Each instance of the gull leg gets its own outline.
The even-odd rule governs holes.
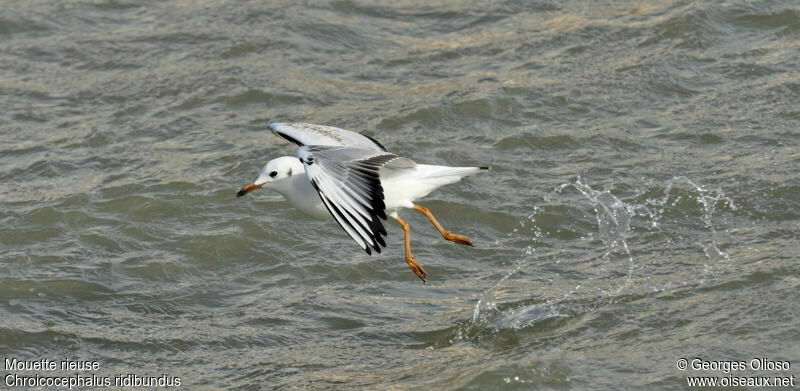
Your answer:
[[[391,217],[394,217],[396,221],[400,224],[404,232],[405,244],[405,260],[408,265],[415,274],[424,282],[426,282],[426,273],[424,269],[421,264],[416,261],[413,256],[410,249],[410,228],[408,223],[397,215]]]
[[[471,246],[475,246],[471,240],[465,236],[453,233],[443,228],[433,215],[428,208],[415,204],[413,207],[416,210],[424,214],[431,222],[443,237],[445,239],[457,243]]]

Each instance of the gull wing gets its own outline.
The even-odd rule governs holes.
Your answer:
[[[386,148],[373,138],[349,130],[328,126],[304,123],[271,123],[268,126],[274,133],[291,142],[301,147],[306,145],[329,146],[343,146],[388,152]]]
[[[343,229],[370,255],[372,248],[380,254],[381,246],[385,247],[386,230],[380,219],[386,219],[383,188],[380,179],[379,172],[382,167],[405,166],[414,163],[409,160],[390,153],[370,149],[346,147],[310,145],[298,148],[296,155],[303,162],[306,174],[330,213]]]

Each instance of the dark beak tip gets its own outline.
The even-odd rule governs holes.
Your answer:
[[[248,184],[242,188],[237,192],[237,197],[239,197],[243,196],[251,191],[260,189],[263,185]]]

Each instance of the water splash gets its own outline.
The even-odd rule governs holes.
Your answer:
[[[623,253],[627,258],[629,266],[625,282],[616,289],[617,294],[626,287],[630,285],[636,265],[626,239],[630,233],[630,226],[631,218],[636,215],[634,206],[622,201],[607,190],[601,191],[594,190],[587,184],[582,182],[579,176],[575,182],[561,185],[556,189],[559,193],[566,187],[571,186],[575,188],[591,202],[594,209],[600,236],[606,247],[606,252],[603,257],[607,260],[615,253]]]
[[[709,190],[704,187],[698,185],[686,177],[674,177],[671,183],[679,181],[684,181],[691,185],[698,193],[697,201],[703,206],[703,220],[706,227],[710,230],[711,234],[710,240],[708,244],[699,243],[707,257],[712,261],[718,261],[723,259],[729,261],[731,257],[727,253],[720,250],[717,245],[718,234],[713,223],[712,218],[718,202],[725,202],[731,210],[735,210],[736,207],[731,198],[725,196],[723,192],[719,189]]]
[[[612,304],[623,289],[632,285],[637,267],[628,240],[632,235],[631,227],[637,216],[644,218],[651,231],[660,231],[663,217],[667,211],[677,206],[685,195],[674,195],[674,189],[685,183],[694,195],[687,197],[695,198],[702,209],[702,222],[709,232],[709,238],[699,243],[708,259],[713,261],[730,259],[729,255],[719,249],[717,229],[713,218],[718,205],[726,205],[733,211],[736,207],[734,202],[719,189],[708,189],[683,176],[676,176],[664,184],[663,196],[642,201],[634,201],[647,192],[640,189],[638,193],[626,202],[617,197],[608,190],[599,191],[594,189],[583,179],[579,177],[573,182],[563,184],[555,188],[555,194],[559,194],[568,187],[573,187],[590,202],[594,210],[598,228],[598,234],[604,245],[606,251],[602,258],[609,261],[615,254],[624,257],[629,265],[624,282],[611,292],[600,289],[603,297],[591,300],[595,305],[584,308],[578,312],[592,311],[601,306]],[[536,250],[536,245],[546,237],[537,223],[537,217],[542,210],[538,205],[529,216],[519,222],[519,226],[507,234],[506,240],[512,240],[524,234],[530,236],[531,242],[514,263],[512,268],[491,287],[482,293],[473,309],[471,319],[462,327],[458,327],[451,343],[480,337],[485,333],[495,333],[502,329],[516,330],[529,327],[545,319],[570,316],[574,312],[568,303],[573,295],[583,292],[580,284],[564,294],[555,296],[535,304],[523,304],[498,307],[498,292],[511,278],[522,270]],[[551,202],[548,197],[544,202]]]
[[[497,291],[506,281],[521,270],[526,259],[534,254],[536,250],[534,244],[543,237],[543,233],[536,223],[537,216],[541,211],[541,207],[535,206],[531,214],[519,222],[519,227],[515,228],[505,236],[507,239],[519,235],[519,230],[530,226],[533,244],[529,245],[524,249],[521,257],[515,260],[513,268],[496,282],[493,286],[482,293],[474,307],[472,317],[466,327],[458,327],[455,337],[451,339],[451,343],[463,340],[473,335],[478,331],[484,329],[490,324],[502,316],[504,314],[497,307]],[[520,323],[515,323],[512,327],[516,326]],[[495,244],[499,244],[499,239]]]
[[[632,206],[623,202],[607,190],[601,192],[593,189],[587,184],[581,182],[579,177],[575,182],[570,184],[591,201],[595,211],[599,229],[600,236],[608,250],[608,254],[621,250],[630,258],[632,258],[626,239],[630,231],[630,220],[635,214]]]
[[[709,231],[708,239],[703,242],[697,242],[708,259],[712,261],[730,260],[730,255],[718,248],[719,234],[712,219],[718,204],[725,205],[731,210],[736,210],[736,206],[732,199],[726,196],[721,189],[709,189],[696,183],[685,176],[675,176],[667,183],[661,199],[648,199],[645,204],[636,207],[637,213],[648,216],[651,220],[651,228],[659,228],[659,224],[666,208],[675,206],[683,197],[676,196],[669,202],[674,188],[681,183],[689,184],[691,190],[696,193],[694,197],[702,208],[702,220],[705,226]]]
[[[499,287],[512,276],[520,271],[524,264],[525,259],[531,256],[535,253],[536,249],[534,245],[543,237],[543,233],[536,223],[537,216],[542,210],[539,206],[535,206],[532,212],[524,219],[519,221],[519,226],[506,235],[507,239],[519,235],[520,229],[530,226],[532,243],[523,250],[522,256],[514,261],[514,266],[511,271],[506,274],[493,286],[485,291],[483,293],[474,307],[471,324],[485,324],[490,315],[497,312],[497,303],[496,293]],[[496,246],[500,241],[496,241]]]
[[[572,183],[563,184],[555,190],[560,193],[564,188],[571,186],[575,188],[591,202],[594,208],[600,237],[606,246],[606,252],[604,256],[607,260],[613,253],[621,253],[628,257],[629,267],[626,283],[621,288],[629,284],[633,276],[636,266],[630,249],[627,240],[631,232],[631,220],[638,215],[649,219],[649,225],[651,229],[659,229],[660,221],[666,209],[677,205],[682,200],[681,196],[672,197],[673,190],[678,185],[684,183],[689,185],[690,189],[696,193],[694,197],[702,208],[702,222],[709,232],[708,239],[697,243],[702,249],[707,258],[712,261],[730,260],[730,255],[718,248],[719,237],[718,232],[712,219],[718,204],[726,204],[731,211],[736,209],[733,200],[725,195],[721,189],[709,189],[698,184],[685,176],[675,176],[665,184],[662,199],[649,199],[642,203],[627,203],[612,194],[608,190],[600,191],[594,190],[579,177]]]
[[[490,288],[483,293],[474,307],[471,323],[474,325],[482,324],[486,324],[492,317],[498,313],[496,293],[499,287],[507,280],[521,269],[522,263],[518,262],[513,269]]]

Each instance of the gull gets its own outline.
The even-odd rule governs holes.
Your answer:
[[[336,127],[304,123],[273,123],[268,126],[273,133],[297,145],[295,156],[279,157],[268,162],[260,171],[256,180],[237,191],[237,198],[263,187],[278,192],[295,208],[309,215],[321,218],[332,217],[351,238],[369,255],[374,250],[379,253],[386,245],[384,237],[387,233],[381,219],[386,220],[388,215],[398,222],[404,232],[405,248],[405,261],[418,278],[426,282],[427,272],[411,253],[409,224],[397,214],[400,208],[412,209],[424,214],[446,240],[474,247],[473,242],[465,236],[453,233],[443,228],[428,208],[415,204],[416,201],[442,186],[458,182],[463,177],[488,170],[488,167],[458,167],[418,164],[411,160],[392,153],[376,140],[368,136]]]

